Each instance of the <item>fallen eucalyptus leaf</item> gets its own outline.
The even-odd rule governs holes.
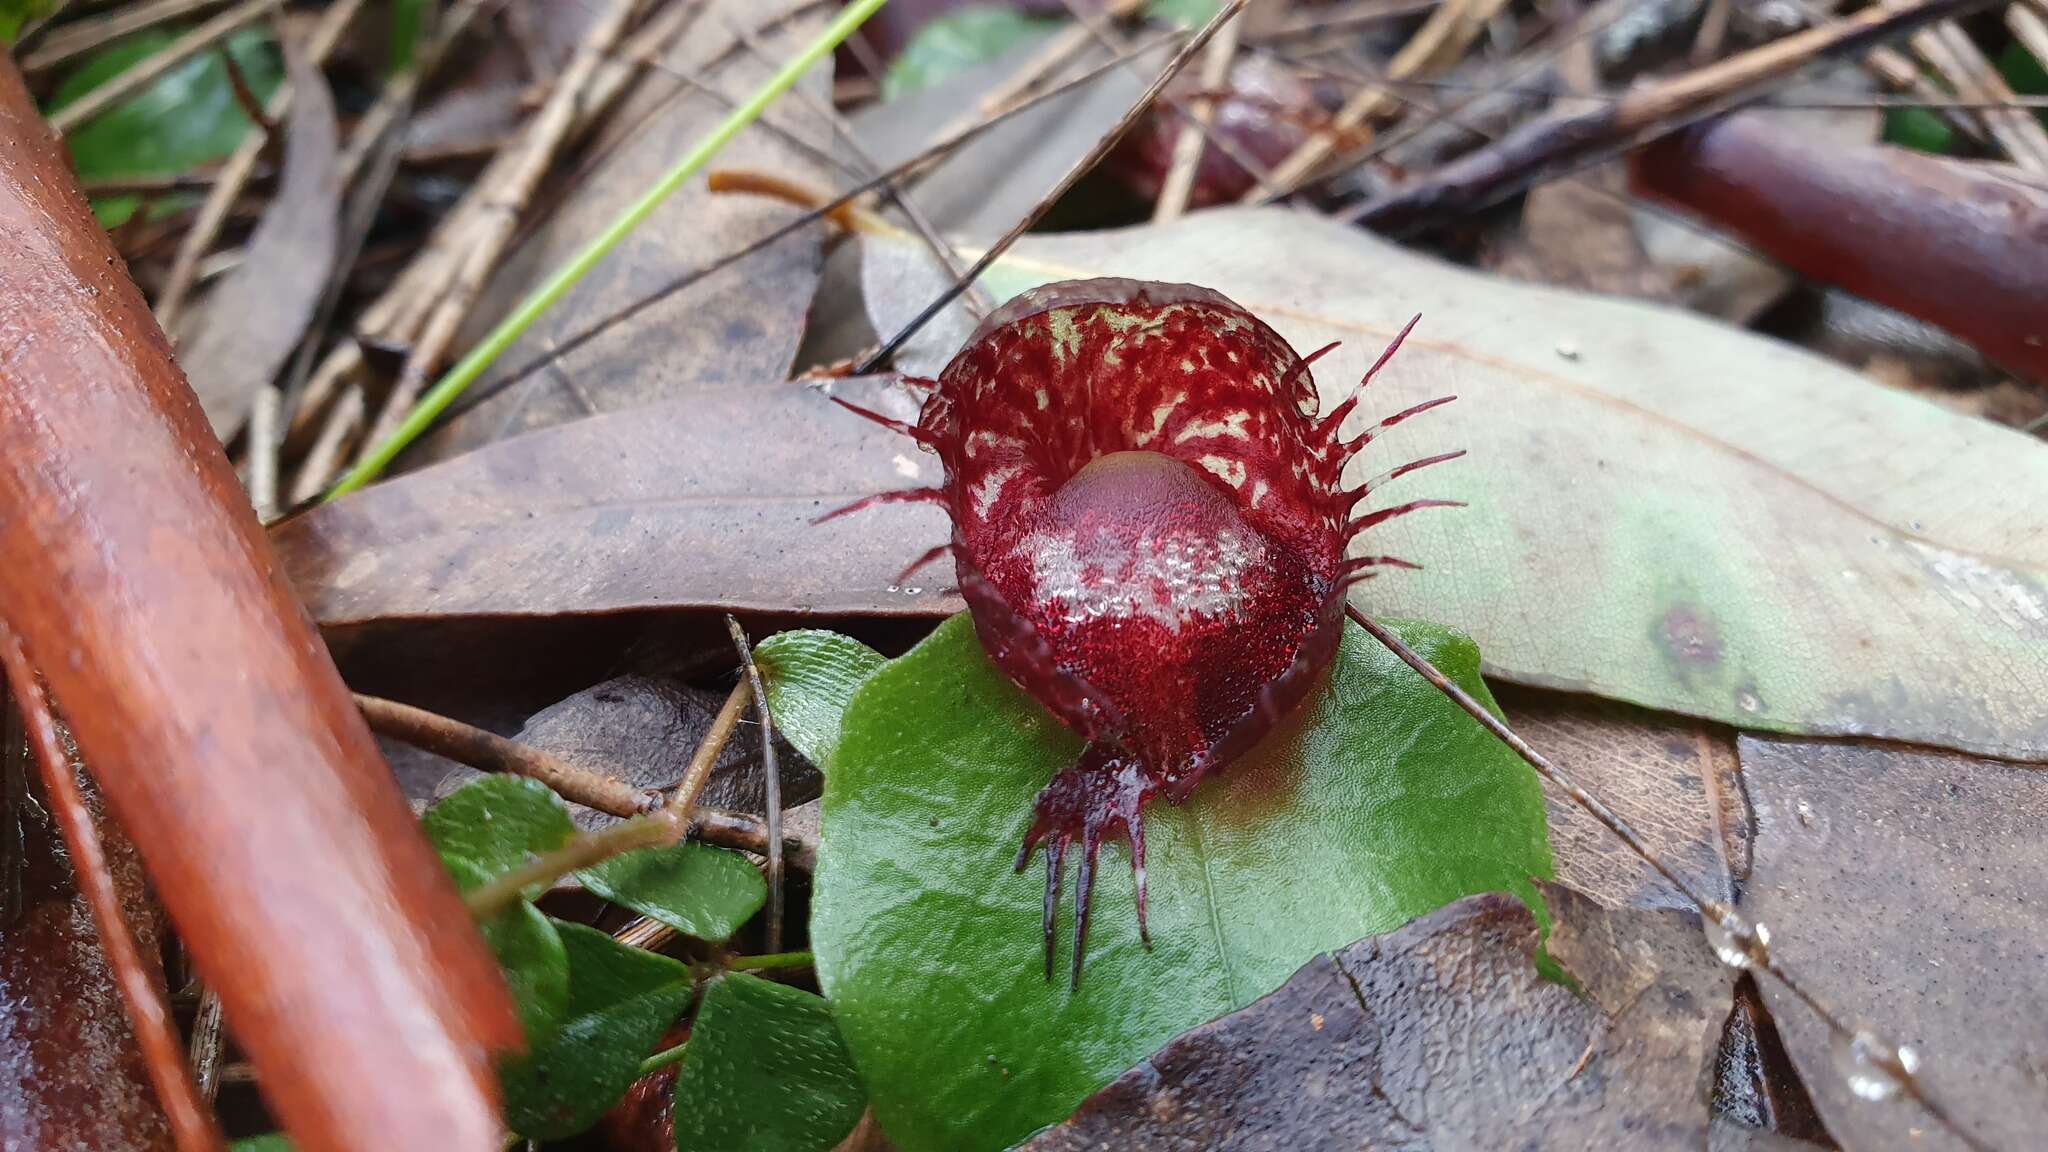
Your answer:
[[[1038,789],[1079,757],[1080,741],[989,664],[965,614],[866,679],[846,713],[827,777],[811,933],[819,978],[888,1136],[903,1150],[1000,1148],[1067,1114],[1088,1094],[1178,1032],[1252,1002],[1313,956],[1478,891],[1507,890],[1534,899],[1530,878],[1551,871],[1537,778],[1479,727],[1355,626],[1348,627],[1327,685],[1252,754],[1202,786],[1184,808],[1157,802],[1147,812],[1151,949],[1138,942],[1126,850],[1119,841],[1102,852],[1084,972],[1077,989],[1046,977],[1041,942],[1042,871],[1012,871]],[[1401,623],[1400,634],[1483,701],[1488,699],[1469,640],[1434,625]],[[1071,946],[1064,931],[1057,971],[1065,973]]]
[[[1916,1079],[1983,1148],[2012,1149],[2035,1147],[2048,1120],[2048,1081],[2042,1078],[2041,1022],[2048,1019],[2048,990],[2041,981],[2043,941],[2048,941],[2048,853],[2040,833],[2048,819],[2048,782],[2041,769],[1928,751],[1740,737],[1741,774],[1756,812],[1755,865],[1740,902],[1745,912],[1777,933],[1774,948],[1814,995],[1890,1043],[1911,1046],[1923,1062]],[[1790,1053],[1831,1133],[1848,1149],[1906,1147],[1963,1150],[1964,1142],[1903,1097],[1877,1101],[1856,1098],[1825,1025],[1773,983],[1763,990]]]
[[[1696,917],[1677,912],[1613,911],[1562,885],[1543,885],[1554,918],[1546,947],[1573,975],[1584,995],[1541,977],[1532,959],[1538,927],[1520,902],[1495,894],[1469,897],[1387,934],[1317,957],[1275,992],[1247,1008],[1183,1034],[1096,1094],[1069,1120],[1025,1146],[1033,1152],[1080,1152],[1112,1147],[1326,1150],[1373,1148],[1513,1148],[1529,1152],[1605,1148],[1697,1150],[1707,1140],[1707,1102],[1700,1091],[1715,1032],[1728,1007],[1732,975],[1705,948]]]
[[[1286,210],[1225,210],[1192,215],[1169,226],[1024,238],[984,279],[997,299],[1044,281],[1103,274],[1204,284],[1234,298],[1302,349],[1346,341],[1316,366],[1325,410],[1342,397],[1410,315],[1424,320],[1361,401],[1366,420],[1445,393],[1461,402],[1387,432],[1357,466],[1355,479],[1452,446],[1471,450],[1468,461],[1429,473],[1426,495],[1468,500],[1466,511],[1375,528],[1370,549],[1422,562],[1429,570],[1371,582],[1355,594],[1379,613],[1429,616],[1470,628],[1501,678],[1594,693],[1752,728],[1892,737],[2024,758],[2047,757],[2048,536],[2041,528],[2039,494],[2048,491],[2048,446],[1884,389],[1818,357],[1679,312],[1505,282],[1442,264],[1333,223]],[[864,285],[876,331],[893,334],[947,279],[908,236],[866,238]],[[971,323],[957,306],[924,330],[897,362],[905,371],[936,375]]]
[[[584,925],[554,921],[569,959],[570,995],[563,1023],[552,1039],[502,1067],[506,1121],[519,1135],[538,1140],[566,1138],[592,1126],[624,1093],[635,1078],[639,1064],[686,1005],[693,987],[689,969],[678,961],[619,943],[607,934]]]
[[[705,390],[688,400],[591,419],[502,442],[324,504],[273,528],[272,540],[308,609],[325,628],[396,617],[585,615],[657,607],[830,614],[935,615],[960,608],[938,573],[899,589],[894,578],[917,553],[946,539],[946,518],[937,508],[893,509],[887,532],[856,516],[814,525],[816,517],[874,492],[936,480],[938,464],[898,437],[845,413],[809,388],[791,384],[754,384]],[[834,389],[857,402],[899,412],[916,408],[904,391],[871,380],[840,382]]]
[[[297,347],[321,300],[337,254],[343,189],[338,162],[338,131],[333,100],[321,71],[300,52],[287,51],[287,66],[293,90],[291,110],[285,125],[282,170],[277,192],[254,230],[241,262],[215,285],[191,317],[178,359],[214,430],[225,443],[240,429],[256,393],[270,383]]]
[[[837,746],[845,710],[863,681],[886,662],[881,654],[854,639],[831,631],[800,630],[774,634],[755,647],[754,654],[766,690],[777,733],[785,735],[816,765],[827,766]]]
[[[1639,831],[1655,855],[1715,899],[1732,899],[1735,882],[1746,876],[1750,820],[1737,772],[1733,733],[1719,725],[1644,710],[1616,702],[1509,686],[1496,692],[1512,727],[1588,791],[1599,797]],[[1558,881],[1615,907],[1691,909],[1692,905],[1601,824],[1547,781],[1544,788]]]
[[[727,973],[707,983],[677,1079],[673,1101],[677,1152],[823,1152],[834,1147],[856,1126],[867,1100],[826,1001],[810,993],[741,973]]]

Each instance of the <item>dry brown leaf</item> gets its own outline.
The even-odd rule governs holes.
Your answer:
[[[1738,746],[1744,780],[1756,813],[1753,873],[1741,899],[1743,910],[1778,934],[1777,953],[1814,994],[1895,1043],[1912,1046],[1924,1062],[1918,1079],[1956,1122],[1992,1149],[2037,1148],[2048,1119],[2048,986],[2042,979],[2048,944],[2048,843],[2048,771],[1944,753],[1742,736]],[[1764,990],[1786,1043],[1830,1130],[1846,1149],[1962,1149],[1966,1145],[1904,1099],[1872,1103],[1853,1096],[1822,1023],[1774,985]]]
[[[320,70],[287,45],[288,74],[294,95],[285,130],[283,169],[278,192],[255,229],[242,261],[216,285],[193,316],[189,335],[178,358],[216,434],[225,442],[239,430],[257,390],[268,385],[297,347],[321,299],[336,257],[342,189],[338,167],[338,132],[333,101]]]
[[[1515,729],[1586,789],[1605,800],[1638,830],[1658,856],[1714,898],[1728,899],[1747,866],[1748,814],[1737,776],[1732,732],[1719,725],[1591,698],[1497,685],[1496,694]],[[1544,788],[1558,880],[1613,906],[1690,909],[1692,905],[1582,809],[1546,781]]]
[[[1499,893],[1466,898],[1385,936],[1369,938],[1306,966],[1277,991],[1246,1009],[1190,1031],[1089,1099],[1072,1118],[1026,1145],[1035,1152],[1081,1152],[1110,1147],[1329,1150],[1362,1148],[1699,1149],[1706,1140],[1708,1116],[1704,1074],[1730,1001],[1731,975],[1707,950],[1694,917],[1673,911],[1611,911],[1571,889],[1549,884],[1543,891],[1555,918],[1548,948],[1578,981],[1585,995],[1540,977],[1531,959],[1538,929],[1523,904]]]
[[[935,615],[957,610],[959,598],[943,593],[951,574],[937,567],[900,586],[895,578],[910,558],[947,538],[946,519],[937,508],[895,508],[885,529],[856,516],[813,525],[813,519],[870,493],[931,482],[938,466],[907,441],[843,411],[804,385],[746,382],[638,411],[609,414],[485,447],[456,459],[372,487],[278,525],[271,536],[307,607],[323,626],[454,616],[537,616],[604,613],[647,608],[694,608],[830,614]],[[915,398],[877,381],[840,381],[835,387],[859,402],[914,419]]]

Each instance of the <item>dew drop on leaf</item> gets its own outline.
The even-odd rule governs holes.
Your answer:
[[[1866,1101],[1882,1101],[1895,1097],[1918,1070],[1921,1061],[1915,1050],[1906,1046],[1893,1046],[1869,1029],[1858,1029],[1852,1034],[1836,1033],[1832,1043],[1832,1052],[1835,1065],[1854,1095]]]
[[[1737,969],[1761,968],[1768,965],[1770,934],[1765,925],[1752,922],[1731,909],[1710,909],[1703,914],[1703,930],[1710,946],[1722,963]]]

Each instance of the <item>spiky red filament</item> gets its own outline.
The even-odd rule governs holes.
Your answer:
[[[1044,846],[1048,870],[1043,928],[1050,976],[1062,869],[1068,846],[1080,840],[1072,971],[1078,983],[1099,846],[1121,832],[1131,843],[1141,937],[1147,939],[1143,809],[1158,794],[1177,804],[1204,778],[1252,748],[1312,687],[1336,650],[1347,587],[1384,569],[1418,567],[1394,556],[1344,557],[1353,534],[1400,515],[1455,502],[1424,499],[1353,514],[1379,486],[1463,453],[1442,453],[1398,466],[1350,490],[1338,485],[1351,454],[1382,431],[1451,398],[1428,401],[1383,419],[1346,441],[1339,429],[1359,399],[1356,391],[1319,420],[1309,364],[1335,345],[1301,358],[1265,324],[1217,293],[1192,286],[1094,279],[1028,291],[988,316],[941,375],[914,427],[837,401],[939,453],[946,475],[941,489],[884,493],[834,514],[886,503],[941,499],[952,515],[955,568],[985,648],[999,668],[1089,742],[1082,759],[1043,789],[1016,865]],[[1368,385],[1416,324],[1412,319],[1359,382]]]

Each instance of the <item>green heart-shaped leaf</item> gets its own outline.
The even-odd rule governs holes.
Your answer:
[[[674,1097],[677,1148],[682,1152],[819,1152],[836,1146],[858,1122],[867,1097],[826,1002],[808,992],[736,972],[719,977],[707,986],[682,1062]]]
[[[603,932],[579,924],[552,921],[565,948],[569,966],[569,1002],[563,1022],[552,1038],[500,1069],[506,1097],[505,1120],[520,1135],[541,1140],[565,1138],[587,1129],[620,1099],[636,1077],[640,1063],[684,1009],[693,987],[689,968],[675,960],[621,944]]]
[[[457,881],[465,891],[522,865],[534,857],[558,849],[575,836],[576,829],[564,803],[543,784],[527,778],[501,775],[484,777],[468,783],[435,804],[422,818],[422,830],[445,860],[461,860],[473,866],[474,871],[456,871]]]
[[[714,942],[725,941],[759,910],[766,898],[766,884],[752,863],[737,853],[698,844],[687,843],[635,850],[578,873],[578,878],[593,894],[651,917],[687,935]]]
[[[1152,949],[1139,945],[1125,846],[1104,848],[1085,967],[1078,990],[1045,978],[1040,929],[1044,867],[1011,871],[1039,788],[1080,756],[1081,742],[986,661],[967,616],[954,617],[908,654],[870,675],[848,708],[825,791],[813,926],[818,975],[886,1132],[904,1151],[998,1149],[1067,1114],[1091,1092],[1183,1030],[1244,1006],[1279,985],[1306,960],[1479,891],[1509,890],[1536,905],[1531,878],[1551,873],[1540,783],[1527,767],[1362,631],[1349,625],[1326,686],[1249,756],[1200,788],[1184,808],[1155,802],[1147,819]],[[1470,640],[1432,624],[1389,625],[1461,685],[1490,703]],[[1071,909],[1062,909],[1061,937],[1071,935]]]
[[[851,637],[823,630],[798,630],[775,634],[756,646],[754,655],[764,683],[776,729],[823,772],[837,746],[843,714],[856,691],[867,677],[886,662],[882,655]]]

